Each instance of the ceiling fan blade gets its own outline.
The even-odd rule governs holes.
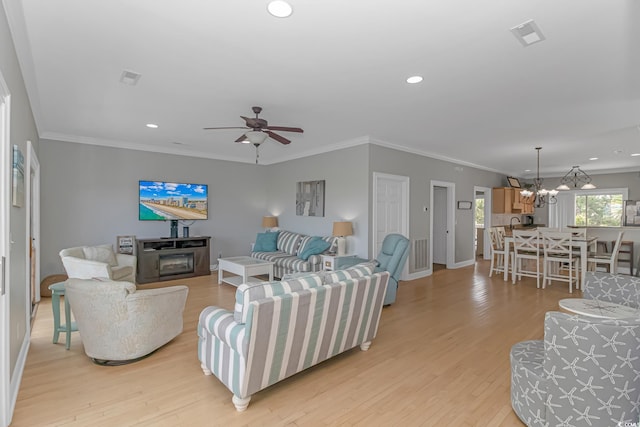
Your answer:
[[[304,133],[303,129],[295,127],[272,126],[271,126],[268,126],[263,129],[282,131],[302,133]]]
[[[291,141],[275,133],[268,130],[265,132],[273,139],[283,144],[289,144]]]
[[[237,127],[212,127],[202,128],[205,130],[211,130],[228,129],[251,129],[247,127],[241,127],[235,126]]]
[[[234,141],[237,142],[243,142],[247,140],[248,140],[245,134],[244,134],[239,137],[239,138]]]

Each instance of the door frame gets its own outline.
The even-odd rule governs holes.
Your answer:
[[[447,199],[446,203],[447,211],[446,219],[447,227],[447,233],[446,242],[447,246],[446,255],[446,268],[451,269],[456,268],[455,259],[455,183],[435,180],[431,180],[430,183],[430,232],[431,236],[433,236],[433,223],[434,201],[434,187],[445,187],[447,190]],[[433,270],[433,237],[429,239],[429,264],[432,272]]]
[[[397,175],[375,172],[373,172],[372,177],[373,182],[372,189],[372,219],[371,232],[372,236],[371,241],[371,257],[377,256],[376,250],[377,246],[377,216],[377,192],[379,180],[387,180],[396,181],[401,183],[401,213],[400,217],[401,221],[401,229],[400,233],[409,239],[409,201],[410,179],[408,176]],[[401,275],[401,280],[406,280],[409,274],[408,269],[408,261],[404,266]]]
[[[490,259],[490,242],[488,236],[488,230],[491,225],[492,203],[492,188],[488,187],[474,186],[474,207],[473,205],[474,214],[475,216],[475,203],[476,195],[479,191],[484,193],[484,216],[485,220],[484,227],[484,236],[483,255],[483,259],[487,260]],[[472,228],[475,233],[475,218],[476,217],[472,216]]]
[[[36,303],[40,301],[40,237],[40,165],[32,143],[29,139],[27,142],[27,160],[26,164],[28,172],[25,178],[25,205],[27,217],[26,220],[26,261],[26,275],[29,288],[31,285],[31,277],[34,273],[34,278],[35,286],[34,290]],[[35,261],[32,272],[31,252],[32,238],[35,243]],[[32,306],[32,301],[30,297],[27,302],[31,319],[35,314]]]
[[[12,418],[14,404],[17,397],[17,389],[14,397],[11,392],[10,357],[10,287],[7,279],[10,275],[10,216],[11,194],[10,190],[11,180],[11,159],[10,127],[11,97],[9,89],[0,69],[0,258],[1,267],[0,272],[0,426],[8,426]]]

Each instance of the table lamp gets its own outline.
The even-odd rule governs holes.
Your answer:
[[[333,222],[333,231],[332,235],[338,237],[337,242],[337,255],[339,256],[346,255],[346,240],[345,236],[353,235],[353,230],[351,222]]]
[[[266,231],[270,231],[272,229],[276,227],[278,227],[278,221],[277,217],[273,216],[264,216],[262,220],[262,227],[266,229]]]

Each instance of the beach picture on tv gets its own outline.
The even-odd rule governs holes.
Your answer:
[[[208,188],[206,184],[196,184],[178,183],[155,181],[139,181],[139,220],[203,220],[208,218]]]

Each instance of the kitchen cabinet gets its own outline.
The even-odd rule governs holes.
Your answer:
[[[499,214],[505,213],[530,214],[534,212],[533,203],[535,196],[525,197],[520,194],[521,189],[506,187],[492,188],[492,213]]]

